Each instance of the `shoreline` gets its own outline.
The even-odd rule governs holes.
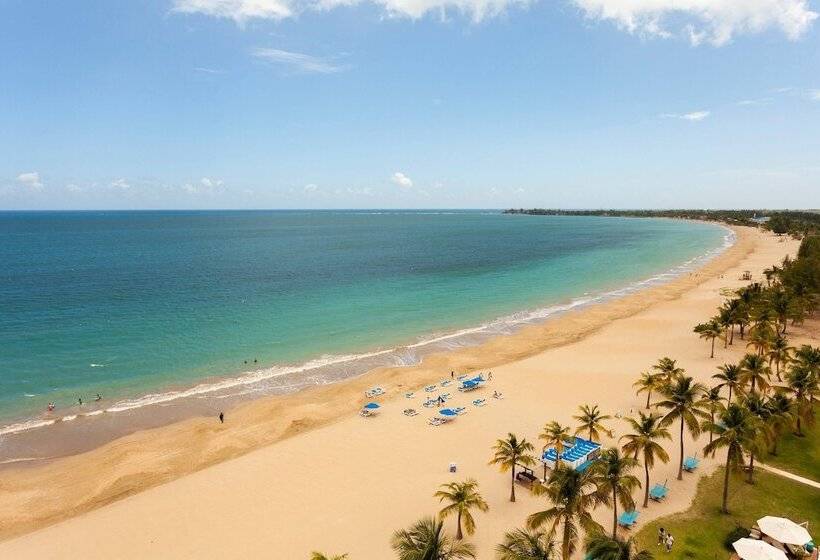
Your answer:
[[[721,244],[672,267],[622,285],[607,286],[598,291],[574,296],[570,299],[528,308],[490,319],[479,324],[450,331],[428,333],[405,345],[365,349],[358,353],[324,356],[301,363],[277,365],[228,375],[206,378],[193,385],[172,386],[131,398],[117,399],[99,408],[94,402],[86,403],[88,410],[77,410],[75,406],[31,417],[0,427],[0,436],[4,439],[0,457],[0,471],[12,466],[36,466],[65,457],[91,451],[112,441],[148,429],[155,429],[192,418],[214,416],[221,412],[231,412],[237,407],[257,400],[296,393],[313,387],[341,383],[384,368],[417,366],[432,355],[467,347],[477,347],[498,336],[514,336],[522,329],[555,320],[565,314],[581,310],[675,281],[680,277],[697,270],[729,249],[736,243],[736,231],[723,224],[711,224],[726,231]],[[691,222],[696,220],[676,219],[676,221]]]

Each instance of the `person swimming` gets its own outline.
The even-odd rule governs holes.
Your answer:
[[[47,408],[49,412],[54,411],[55,407],[55,403],[53,402],[49,402]]]
[[[101,401],[102,399],[101,395],[98,392],[96,395],[95,401]]]

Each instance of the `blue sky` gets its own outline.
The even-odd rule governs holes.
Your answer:
[[[147,0],[139,2],[0,0],[0,209],[167,208],[569,207],[820,207],[820,70],[819,1],[797,0]]]

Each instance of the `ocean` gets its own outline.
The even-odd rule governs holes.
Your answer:
[[[85,415],[114,414],[182,399],[297,390],[305,385],[335,381],[380,365],[415,364],[427,352],[476,342],[577,306],[601,301],[683,273],[731,243],[730,231],[714,224],[658,219],[502,215],[500,211],[349,211],[57,212],[0,212],[0,435],[9,435]],[[45,412],[51,401],[56,410]]]

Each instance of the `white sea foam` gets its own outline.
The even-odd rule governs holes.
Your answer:
[[[663,283],[695,269],[733,245],[736,240],[734,231],[724,227],[727,232],[723,239],[722,245],[671,269],[620,288],[597,294],[584,293],[582,297],[560,304],[518,312],[486,322],[478,326],[432,336],[402,347],[385,349],[366,353],[331,356],[326,356],[294,366],[274,366],[211,382],[201,383],[190,388],[144,395],[138,398],[120,400],[104,410],[95,410],[83,416],[94,416],[104,413],[117,413],[153,405],[164,405],[180,399],[192,397],[203,398],[214,397],[213,393],[222,392],[233,388],[257,384],[279,377],[307,372],[327,367],[353,363],[372,358],[387,357],[390,364],[397,366],[407,366],[419,363],[422,357],[414,351],[424,347],[455,348],[475,343],[468,337],[476,335],[510,334],[523,325],[539,322],[574,309],[624,296],[647,287]],[[36,419],[21,422],[0,428],[0,436],[52,425],[57,421]],[[277,386],[278,390],[298,390],[308,385],[331,383],[334,379],[312,377],[302,379],[298,382]],[[247,389],[217,396],[223,398],[234,397],[259,391],[256,389]],[[77,414],[64,416],[60,421],[67,422],[77,418]],[[93,367],[104,367],[104,364],[89,364]]]

